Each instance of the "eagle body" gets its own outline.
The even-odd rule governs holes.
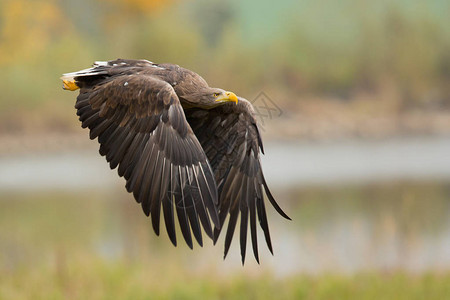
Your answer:
[[[199,245],[203,245],[202,231],[216,243],[228,215],[224,258],[227,254],[240,215],[240,241],[242,264],[245,260],[248,226],[250,230],[254,256],[259,263],[257,240],[257,222],[261,227],[269,250],[273,254],[266,213],[264,196],[283,217],[290,219],[278,205],[269,190],[262,171],[260,157],[263,147],[253,107],[250,102],[230,92],[210,87],[200,75],[174,64],[156,64],[146,60],[132,60],[119,59],[106,62],[95,62],[92,68],[62,75],[63,88],[70,90],[80,89],[75,106],[83,128],[90,128],[90,139],[98,139],[100,146],[99,152],[109,162],[111,169],[118,168],[118,175],[126,179],[126,188],[141,205],[145,215],[150,216],[155,234],[160,235],[160,215],[162,210],[166,230],[171,241],[176,246],[175,220],[177,220],[184,239],[189,247],[193,247],[193,236]]]

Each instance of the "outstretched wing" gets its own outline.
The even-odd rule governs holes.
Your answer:
[[[75,106],[83,128],[89,127],[91,140],[97,138],[100,144],[100,154],[105,156],[112,170],[118,166],[118,173],[125,178],[128,192],[132,192],[137,202],[141,203],[143,210],[148,217],[151,213],[152,224],[155,232],[159,236],[160,212],[162,207],[167,232],[173,244],[176,245],[176,239],[174,219],[174,205],[182,233],[187,244],[192,248],[191,229],[199,244],[202,245],[201,224],[208,236],[213,237],[210,218],[215,226],[220,226],[217,209],[218,203],[217,189],[213,173],[203,150],[186,119],[178,98],[172,87],[166,82],[152,76],[135,74],[130,75],[105,73],[101,71],[78,75],[73,78],[81,89]]]
[[[185,110],[186,117],[202,146],[214,171],[219,193],[219,214],[220,224],[223,225],[227,215],[230,214],[225,240],[224,256],[227,255],[233,236],[239,214],[241,215],[240,226],[240,241],[242,264],[245,260],[248,220],[250,216],[250,228],[254,257],[259,262],[257,243],[257,232],[256,225],[258,221],[264,233],[268,248],[273,253],[263,195],[263,188],[270,202],[283,217],[290,219],[277,204],[269,190],[262,171],[259,152],[264,150],[254,115],[253,107],[246,99],[239,98],[238,104],[229,103],[209,110],[203,110],[194,108]],[[220,226],[215,231],[215,242],[220,234]]]

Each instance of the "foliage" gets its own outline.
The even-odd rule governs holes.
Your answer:
[[[0,4],[0,87],[2,94],[0,101],[0,116],[4,117],[23,110],[44,111],[47,106],[66,107],[61,101],[72,101],[73,96],[60,90],[59,74],[84,68],[96,60],[105,60],[119,58],[144,58],[158,62],[174,62],[199,72],[212,84],[233,90],[250,98],[263,89],[277,92],[278,96],[292,102],[298,101],[300,94],[336,95],[343,99],[351,99],[354,93],[360,91],[375,93],[384,90],[394,90],[403,108],[420,106],[445,107],[450,101],[448,83],[450,79],[450,39],[448,18],[441,16],[442,11],[448,11],[448,3],[438,0],[426,2],[415,0],[406,4],[401,3],[344,1],[340,4],[329,0],[317,5],[315,1],[294,2],[288,0],[280,1],[276,7],[255,1],[208,1],[198,0],[174,1],[108,0],[88,1],[3,0]]]

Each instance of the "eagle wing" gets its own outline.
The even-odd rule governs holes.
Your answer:
[[[263,194],[263,189],[272,206],[285,218],[290,219],[277,204],[268,187],[262,171],[259,153],[264,151],[252,105],[245,99],[239,98],[238,104],[229,103],[209,110],[203,110],[195,108],[185,110],[186,117],[202,146],[214,171],[219,193],[219,214],[220,224],[223,225],[228,214],[229,218],[225,241],[224,257],[227,255],[235,229],[238,217],[240,212],[240,243],[242,264],[245,260],[246,246],[249,216],[250,218],[250,228],[253,251],[255,258],[259,262],[257,242],[257,220],[263,231],[268,248],[273,254]],[[221,227],[215,227],[214,240],[216,241],[220,233]]]
[[[118,174],[126,179],[126,189],[133,194],[147,216],[151,215],[152,223],[155,233],[159,235],[161,204],[168,235],[175,246],[176,240],[174,217],[174,205],[183,237],[190,248],[192,247],[191,229],[199,244],[202,245],[201,223],[207,235],[213,238],[211,219],[215,227],[220,227],[217,208],[218,204],[217,188],[211,168],[202,147],[186,120],[183,109],[175,92],[170,84],[156,77],[150,75],[123,73],[112,76],[98,67],[98,70],[78,74],[74,78],[81,90],[75,106],[83,128],[90,128],[90,139],[98,138],[100,145],[100,155],[105,156],[112,170],[118,166]]]

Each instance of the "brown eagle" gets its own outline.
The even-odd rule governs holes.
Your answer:
[[[209,87],[206,81],[196,73],[173,64],[158,64],[145,60],[134,60],[118,59],[106,62],[95,62],[92,68],[62,75],[63,88],[72,91],[80,88],[75,107],[83,128],[89,127],[91,140],[97,138],[100,145],[99,153],[109,162],[111,169],[118,167],[118,174],[126,179],[126,188],[142,206],[144,213],[151,218],[154,231],[159,236],[161,206],[168,235],[173,244],[177,244],[175,229],[175,211],[183,237],[189,247],[193,247],[191,231],[199,245],[203,245],[201,227],[215,244],[228,214],[229,218],[225,241],[224,259],[228,252],[240,213],[240,243],[242,264],[245,260],[247,234],[249,222],[254,256],[259,263],[257,240],[257,221],[262,229],[269,251],[273,253],[264,201],[263,190],[278,213],[289,219],[276,202],[269,190],[262,172],[259,153],[264,151],[253,108],[250,102],[222,89]]]

